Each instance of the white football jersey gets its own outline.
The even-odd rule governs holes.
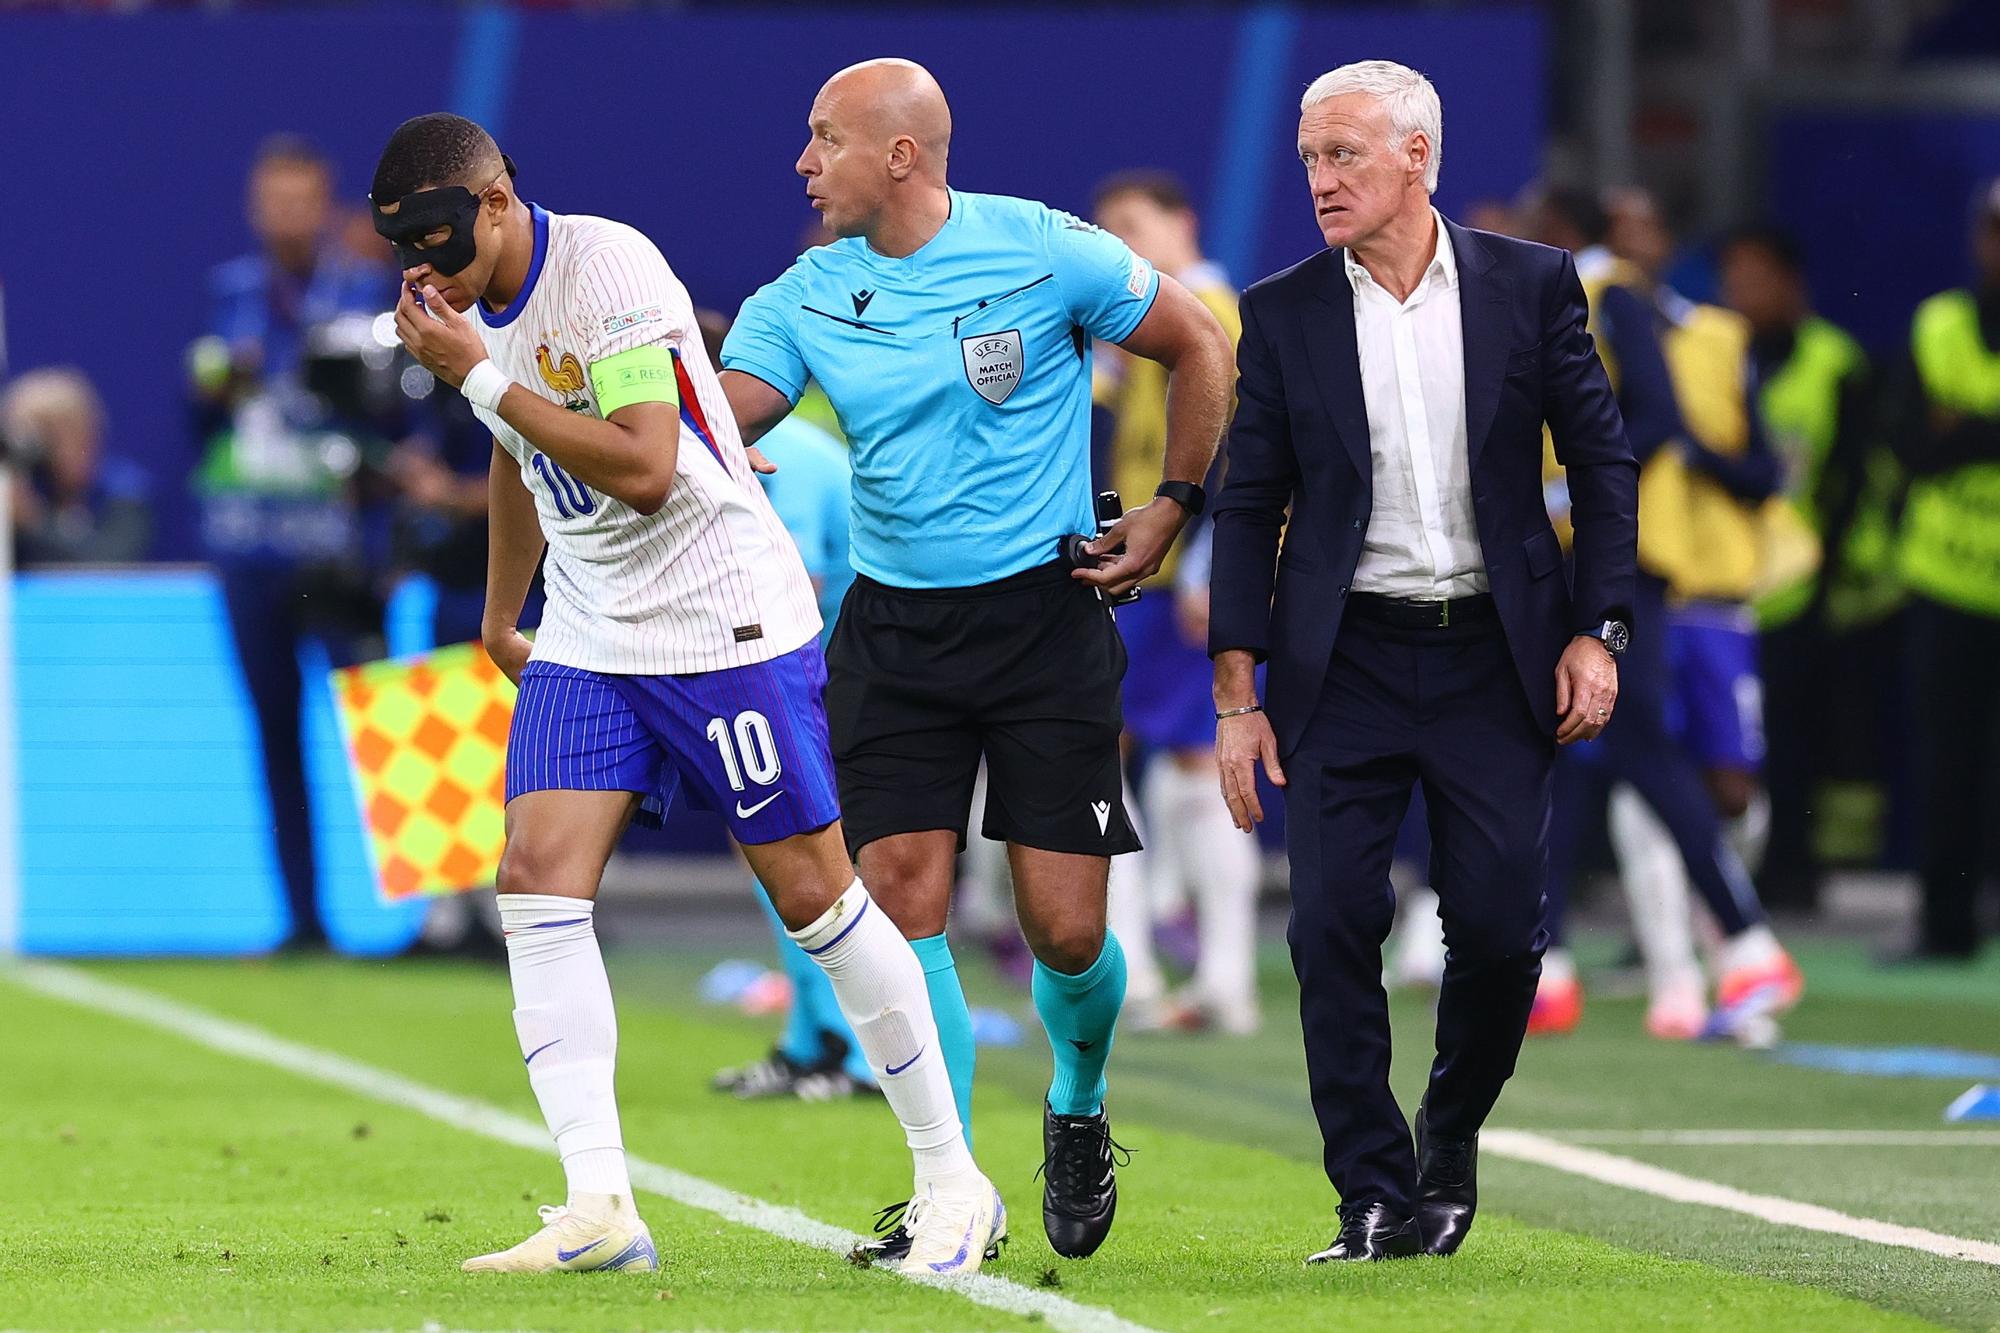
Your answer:
[[[537,207],[535,256],[522,295],[499,315],[477,305],[474,321],[491,360],[518,385],[571,410],[602,417],[588,367],[632,348],[656,343],[672,352],[681,403],[677,473],[663,509],[649,517],[571,477],[493,412],[474,410],[518,463],[549,545],[543,571],[548,604],[532,650],[534,659],[614,674],[686,674],[754,664],[793,651],[815,638],[821,626],[812,588],[794,544],[775,514],[747,461],[736,425],[706,351],[688,294],[651,241],[630,226],[590,216],[550,214]]]

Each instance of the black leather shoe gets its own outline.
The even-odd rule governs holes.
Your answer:
[[[1338,1211],[1341,1222],[1338,1235],[1331,1247],[1306,1257],[1308,1265],[1337,1261],[1369,1261],[1418,1256],[1424,1250],[1416,1219],[1393,1210],[1389,1205],[1377,1202],[1339,1206]]]
[[[1470,1230],[1477,1204],[1476,1169],[1477,1135],[1465,1139],[1449,1138],[1428,1134],[1426,1110],[1420,1107],[1416,1122],[1416,1143],[1419,1167],[1416,1216],[1426,1254],[1442,1256],[1456,1252]]]
[[[1041,1174],[1045,1176],[1043,1213],[1046,1233],[1054,1252],[1066,1258],[1084,1258],[1094,1253],[1109,1233],[1117,1205],[1115,1166],[1124,1164],[1113,1157],[1126,1151],[1111,1138],[1105,1113],[1088,1116],[1060,1116],[1045,1105],[1045,1157]]]

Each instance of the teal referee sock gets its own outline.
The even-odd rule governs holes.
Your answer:
[[[943,934],[909,941],[924,970],[926,985],[952,1092],[967,1148],[972,1150],[972,1090],[977,1057],[971,1017],[947,937]]]
[[[1060,1116],[1091,1116],[1101,1111],[1106,1090],[1104,1071],[1126,990],[1127,972],[1124,954],[1115,935],[1107,929],[1101,954],[1084,972],[1074,975],[1057,972],[1036,961],[1032,985],[1033,1002],[1048,1034],[1054,1061],[1054,1074],[1048,1095],[1049,1107]]]

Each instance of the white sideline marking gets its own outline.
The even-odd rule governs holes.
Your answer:
[[[546,1155],[553,1151],[546,1126],[477,1100],[458,1096],[328,1051],[286,1040],[262,1029],[230,1020],[152,993],[108,982],[72,968],[45,964],[21,964],[0,969],[0,975],[43,994],[159,1029],[206,1047],[417,1112],[452,1127]],[[797,1210],[742,1195],[707,1180],[628,1154],[627,1161],[634,1186],[787,1240],[844,1257],[858,1239],[854,1233],[819,1221]],[[1039,1315],[1049,1327],[1071,1333],[1153,1333],[1109,1311],[983,1273],[956,1277],[895,1273],[907,1280],[951,1292],[977,1304],[1016,1316]]]
[[[1607,1146],[1697,1146],[2000,1147],[2000,1130],[1951,1130],[1757,1129],[1665,1129],[1657,1130],[1549,1130],[1546,1136],[1563,1142]]]
[[[1769,1222],[1920,1251],[1949,1258],[2000,1266],[2000,1243],[1965,1238],[1849,1215],[1826,1207],[1750,1192],[1520,1130],[1494,1129],[1481,1133],[1481,1145],[1489,1152],[1682,1203],[1698,1204],[1740,1213]]]

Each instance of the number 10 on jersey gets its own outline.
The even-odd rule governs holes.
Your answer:
[[[562,518],[569,518],[592,515],[597,507],[597,498],[591,490],[571,476],[545,455],[538,452],[533,455],[531,465],[547,489]]]

